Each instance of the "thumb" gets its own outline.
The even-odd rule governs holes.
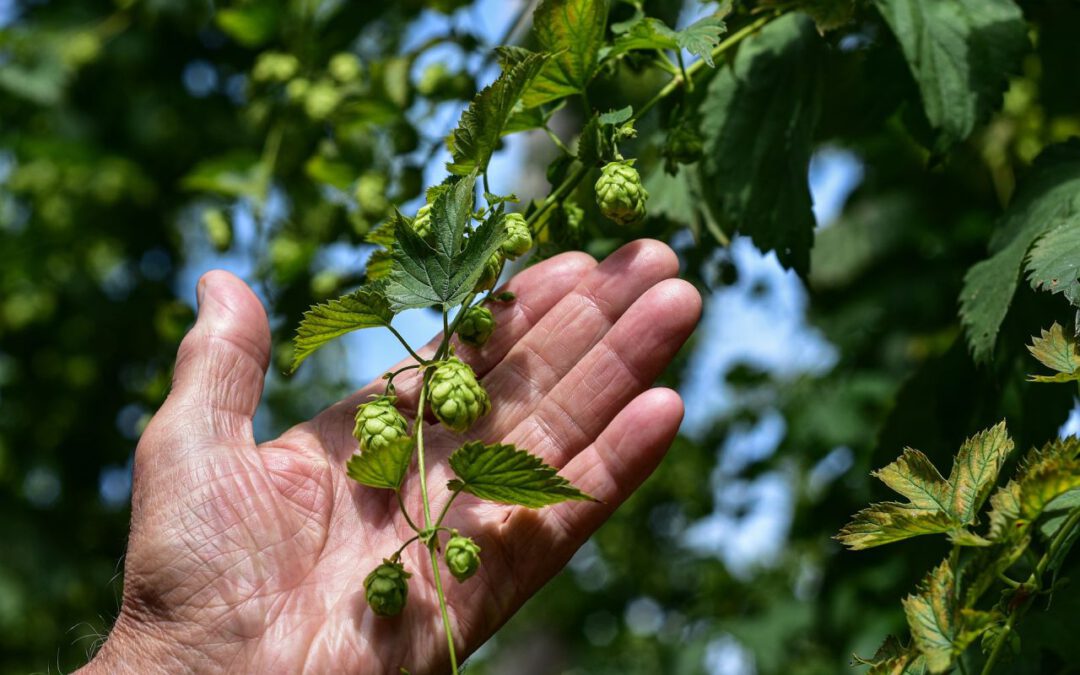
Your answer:
[[[200,280],[197,289],[199,306],[197,321],[180,345],[175,366],[172,389],[162,411],[175,429],[183,429],[188,440],[194,434],[201,438],[223,441],[253,441],[251,421],[260,400],[270,355],[270,332],[266,314],[258,298],[244,282],[230,273],[218,270],[206,273]]]

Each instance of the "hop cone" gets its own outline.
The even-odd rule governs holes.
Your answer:
[[[494,252],[484,265],[483,271],[474,288],[474,292],[481,292],[493,288],[498,279],[502,264],[502,255],[498,252]]]
[[[486,343],[496,328],[496,322],[491,311],[485,307],[477,306],[467,309],[458,326],[457,333],[465,343],[480,347]]]
[[[518,213],[509,213],[504,217],[503,222],[506,229],[506,238],[501,246],[500,251],[509,259],[513,260],[528,252],[533,242],[530,228],[524,217]]]
[[[455,357],[452,357],[434,371],[428,383],[428,396],[433,413],[445,426],[460,433],[468,430],[477,419],[490,411],[490,400],[486,392],[478,382],[471,367]]]
[[[408,594],[408,586],[407,579],[411,576],[399,562],[384,561],[364,579],[364,586],[368,603],[374,612],[380,616],[394,616],[400,613],[405,606]]]
[[[646,201],[649,195],[642,184],[639,174],[629,163],[619,162],[610,162],[602,169],[602,173],[595,186],[597,203],[603,215],[609,219],[621,225],[632,225],[641,221],[646,216]]]
[[[432,231],[431,204],[424,204],[418,211],[412,223],[413,230],[422,238],[426,238]]]
[[[390,396],[381,396],[358,407],[355,416],[355,424],[353,435],[359,442],[362,450],[379,450],[400,438],[407,435],[407,422],[395,406],[395,398]]]
[[[480,564],[480,547],[470,538],[454,534],[447,543],[444,554],[447,566],[451,573],[459,582],[463,582],[475,574]]]

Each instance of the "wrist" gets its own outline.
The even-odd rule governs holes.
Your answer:
[[[77,671],[78,675],[133,674],[174,673],[179,671],[206,670],[208,665],[204,656],[192,647],[184,644],[155,623],[136,619],[122,610],[105,642],[89,663]]]

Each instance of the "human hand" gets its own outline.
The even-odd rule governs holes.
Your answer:
[[[267,318],[257,298],[242,282],[225,272],[210,272],[199,282],[199,319],[180,347],[171,394],[145,431],[135,454],[131,524],[121,612],[108,640],[84,672],[276,672],[439,673],[448,670],[448,650],[441,628],[431,569],[420,547],[407,548],[401,559],[412,575],[408,603],[399,617],[376,617],[364,600],[363,577],[411,533],[391,493],[364,488],[346,477],[344,465],[357,446],[351,433],[356,406],[384,387],[377,381],[271,442],[255,445],[251,421],[260,398],[271,345]],[[679,263],[671,250],[656,241],[631,242],[599,264],[584,254],[564,254],[523,271],[507,284],[517,301],[493,306],[500,328],[482,349],[459,346],[458,354],[476,370],[493,401],[493,413],[473,426],[470,437],[527,446],[599,502],[567,502],[539,511],[493,504],[462,495],[447,525],[469,531],[483,550],[483,565],[473,579],[446,587],[459,655],[472,653],[554,574],[656,467],[678,429],[682,403],[674,391],[648,388],[693,330],[700,313],[700,298],[692,286],[675,278]],[[451,477],[444,460],[461,441],[436,425],[426,431],[432,486]],[[405,409],[415,409],[419,380],[413,372],[394,380]],[[421,499],[416,485],[404,486],[405,507],[416,513]]]

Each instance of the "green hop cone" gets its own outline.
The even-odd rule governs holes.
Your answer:
[[[611,162],[603,167],[601,176],[595,185],[597,204],[605,217],[621,225],[635,225],[645,218],[648,194],[642,184],[640,176],[629,162]]]
[[[368,604],[378,616],[394,616],[400,613],[406,604],[408,593],[408,585],[407,580],[411,575],[405,571],[401,563],[387,560],[382,563],[363,580]]]
[[[474,287],[474,292],[481,292],[492,289],[498,280],[502,265],[502,255],[497,251],[491,255],[485,264],[481,275]]]
[[[463,582],[474,575],[480,566],[480,547],[470,538],[459,535],[455,532],[446,545],[444,556],[449,571],[459,582]]]
[[[413,230],[422,238],[426,238],[431,233],[432,229],[431,204],[424,204],[418,211],[412,223]]]
[[[703,150],[703,141],[701,136],[695,129],[685,126],[679,126],[672,130],[668,137],[664,152],[667,162],[667,171],[674,173],[674,164],[690,164],[701,159]]]
[[[523,215],[516,213],[509,213],[504,216],[503,223],[506,233],[506,238],[500,248],[501,253],[509,259],[513,260],[528,252],[532,246],[533,242],[531,230]]]
[[[400,438],[407,435],[407,421],[397,409],[395,405],[395,396],[379,396],[371,401],[361,405],[357,408],[353,436],[358,440],[363,451],[372,450],[379,450],[389,445]]]
[[[491,311],[485,307],[477,306],[467,309],[458,326],[457,331],[458,336],[466,343],[476,346],[483,346],[488,340],[496,328],[496,321]]]
[[[469,429],[476,420],[490,411],[490,400],[486,392],[477,380],[474,372],[471,367],[455,357],[451,357],[434,371],[427,385],[429,402],[432,410],[437,419],[447,427],[460,433]]]

